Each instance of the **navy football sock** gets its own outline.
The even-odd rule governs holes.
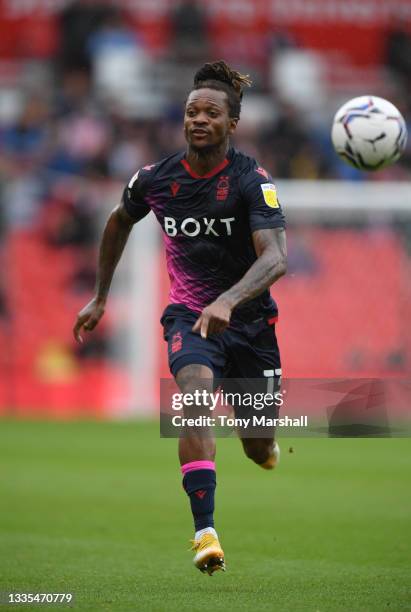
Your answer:
[[[207,527],[214,527],[214,521],[213,517],[214,509],[214,496],[216,485],[216,474],[214,469],[184,469],[198,462],[194,462],[183,466],[183,470],[184,475],[183,482],[183,486],[190,499],[192,513],[194,518],[195,530],[198,531]]]

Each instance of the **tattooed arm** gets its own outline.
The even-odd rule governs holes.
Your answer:
[[[228,326],[233,309],[237,306],[248,301],[257,296],[267,289],[282,276],[286,273],[286,237],[284,228],[277,228],[273,229],[264,229],[253,231],[252,236],[255,250],[258,258],[241,279],[232,287],[221,295],[211,304],[204,309],[193,327],[193,331],[199,331],[204,338],[213,333],[220,333]]]

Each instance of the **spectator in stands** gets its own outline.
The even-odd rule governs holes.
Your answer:
[[[91,81],[90,76],[86,70],[80,69],[74,69],[68,71],[62,75],[59,87],[55,90],[54,111],[56,116],[58,117],[73,113],[80,112],[85,108],[96,104],[93,92],[91,88]]]
[[[395,74],[401,81],[409,93],[411,90],[411,33],[406,29],[406,25],[402,19],[395,19],[388,33],[386,43],[386,64]]]
[[[86,50],[88,55],[92,58],[100,53],[104,53],[111,49],[130,48],[134,49],[137,45],[142,46],[142,41],[135,30],[128,27],[127,23],[120,13],[113,10],[102,19],[98,28],[92,33],[89,36],[86,43]]]
[[[172,51],[175,61],[180,61],[200,64],[208,55],[208,43],[205,13],[200,3],[196,0],[181,0],[173,11],[170,16],[172,31]]]
[[[301,121],[300,117],[296,110],[289,103],[281,103],[278,109],[279,113],[271,126],[264,126],[264,129],[260,131],[258,138],[258,143],[264,153],[272,158],[275,165],[273,172],[274,175],[284,177],[290,177],[292,173],[291,165],[294,158],[306,144],[308,140],[308,136]]]
[[[8,155],[11,155],[19,164],[25,159],[38,159],[44,154],[49,130],[49,125],[50,111],[47,100],[38,96],[31,96],[28,93],[23,105],[22,113],[18,116],[16,121],[5,127],[2,133],[2,145]]]
[[[60,38],[60,47],[58,55],[58,65],[63,74],[67,71],[76,70],[82,70],[87,71],[91,70],[89,53],[87,47],[90,36],[99,28],[101,23],[113,10],[107,3],[96,0],[76,0],[67,5],[59,14]]]

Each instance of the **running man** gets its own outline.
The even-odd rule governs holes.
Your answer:
[[[162,227],[171,288],[168,305],[161,319],[168,347],[169,367],[182,393],[192,393],[197,389],[213,391],[214,380],[223,376],[238,379],[261,379],[265,376],[281,377],[281,364],[275,333],[277,309],[268,288],[286,273],[286,250],[285,223],[272,178],[255,160],[231,147],[229,141],[238,124],[244,87],[251,84],[249,78],[233,70],[223,61],[205,64],[195,75],[193,87],[185,103],[184,130],[187,146],[186,150],[144,167],[135,174],[125,188],[121,204],[114,209],[106,224],[101,242],[95,296],[79,313],[73,330],[76,341],[81,341],[81,331],[94,329],[103,315],[113,275],[133,225],[152,211]],[[225,569],[224,554],[214,527],[214,496],[216,483],[214,438],[189,429],[179,440],[179,454],[184,488],[190,500],[195,529],[193,546],[195,567],[211,575],[216,569]],[[273,437],[241,439],[246,455],[262,468],[273,469],[278,461],[280,450]]]

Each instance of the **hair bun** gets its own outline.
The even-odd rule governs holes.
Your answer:
[[[210,80],[219,81],[225,83],[233,88],[241,98],[243,93],[244,86],[250,86],[252,82],[248,75],[243,75],[237,71],[231,69],[223,59],[212,63],[207,63],[201,68],[197,72],[194,77],[194,86],[197,86],[201,83]]]

